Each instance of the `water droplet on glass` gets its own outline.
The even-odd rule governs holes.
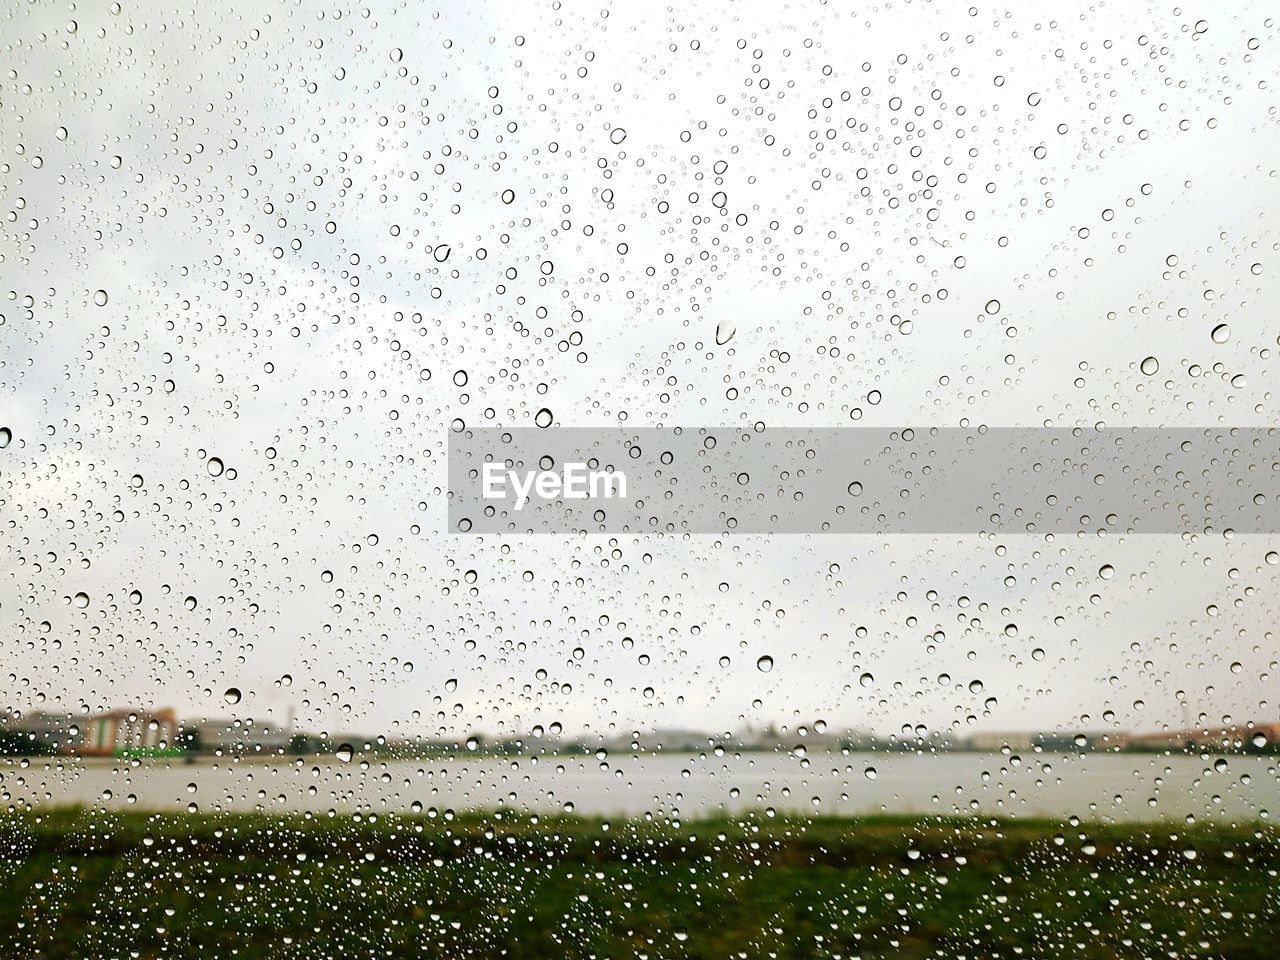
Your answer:
[[[230,687],[224,693],[224,700],[229,704],[236,704],[240,702],[242,698],[241,692],[238,688]]]
[[[1213,342],[1220,344],[1226,343],[1230,337],[1230,328],[1228,324],[1222,323],[1214,327],[1211,331],[1210,335]]]
[[[1159,369],[1159,363],[1156,357],[1152,356],[1148,356],[1141,361],[1140,367],[1141,371],[1144,375],[1151,376],[1157,373]]]
[[[206,466],[209,474],[214,477],[220,476],[224,471],[224,465],[222,460],[217,457],[210,457],[207,462]]]
[[[102,289],[94,291],[93,298],[95,305],[102,307],[108,303],[108,295],[106,291]]]
[[[772,657],[766,655],[760,657],[757,662],[757,667],[760,672],[767,673],[773,669],[774,662]]]

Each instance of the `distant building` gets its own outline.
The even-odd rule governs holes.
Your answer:
[[[206,751],[220,751],[226,754],[258,754],[277,755],[291,751],[292,732],[268,721],[236,720],[210,718],[186,723],[186,728],[199,750]]]
[[[1033,738],[1033,745],[1045,751],[1060,752],[1092,751],[1114,749],[1117,735],[1108,731],[1077,731],[1075,732],[1049,732],[1036,734]]]
[[[70,744],[70,751],[86,756],[168,756],[181,755],[183,751],[178,741],[179,727],[175,711],[166,708],[151,712],[143,710],[117,709],[90,716],[83,723],[83,737],[79,742]]]
[[[977,751],[1001,752],[1006,748],[1012,750],[1030,750],[1033,746],[1034,734],[1030,732],[992,732],[990,733],[976,733],[969,736],[966,742],[969,749]]]
[[[1226,726],[1222,727],[1167,731],[1145,734],[1136,734],[1119,738],[1120,749],[1139,750],[1201,750],[1211,752],[1225,752],[1275,750],[1280,741],[1280,723]]]

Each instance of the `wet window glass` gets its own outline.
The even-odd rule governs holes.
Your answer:
[[[1269,4],[1065,6],[928,3],[432,3],[265,0],[188,4],[17,1],[0,11],[0,956],[20,958],[781,957],[1270,957],[1280,928],[1280,639],[1280,434],[1274,370],[1280,357],[1280,26]]]

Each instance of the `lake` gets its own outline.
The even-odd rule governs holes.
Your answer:
[[[413,760],[356,757],[348,763],[331,756],[296,759],[205,759],[193,764],[163,760],[95,761],[72,758],[35,758],[0,762],[0,800],[6,807],[77,804],[154,810],[408,812],[417,808],[459,811],[505,807],[534,812],[575,812],[582,815],[703,817],[752,809],[815,814],[974,814],[1126,821],[1159,819],[1234,820],[1266,818],[1280,809],[1280,758],[1272,756],[1191,757],[1138,754],[1034,754],[1019,755],[961,753],[934,755],[814,752],[805,757],[777,753],[640,755],[519,757],[447,757]]]

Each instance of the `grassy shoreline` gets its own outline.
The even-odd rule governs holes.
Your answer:
[[[5,956],[465,957],[724,957],[1143,956],[1269,957],[1280,928],[1280,830],[1263,822],[1236,825],[1111,824],[899,816],[793,818],[758,815],[681,823],[504,814],[354,816],[237,814],[155,814],[70,808],[0,815],[0,941]]]

